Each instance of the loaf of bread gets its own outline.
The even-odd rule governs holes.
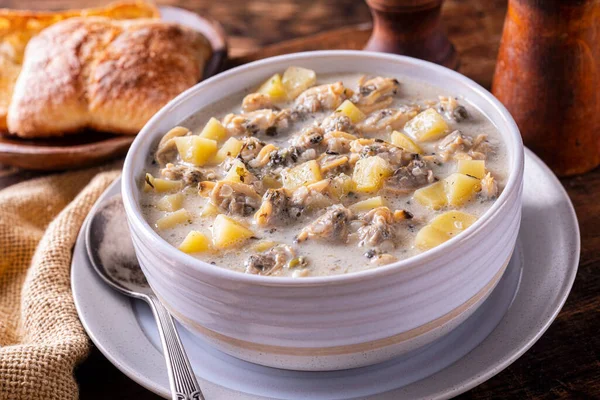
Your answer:
[[[16,83],[8,111],[7,124],[10,133],[26,138],[60,136],[88,129],[125,134],[136,134],[154,113],[174,97],[200,80],[205,64],[211,56],[211,47],[205,37],[196,31],[176,24],[147,19],[117,21],[101,17],[67,19],[46,29],[28,43],[22,69]]]
[[[145,18],[159,18],[160,14],[158,8],[141,0],[124,0],[98,8],[76,9],[52,12],[6,9],[0,9],[0,132],[7,132],[6,118],[15,83],[21,70],[24,53],[28,41],[44,29],[68,18],[100,16],[117,20]]]

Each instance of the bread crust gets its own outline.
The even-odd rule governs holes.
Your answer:
[[[211,55],[211,48],[206,38],[196,31],[176,24],[147,19],[117,21],[102,17],[71,18],[51,26],[32,39],[27,46],[22,71],[18,78],[9,108],[7,121],[9,132],[25,138],[60,136],[90,129],[125,134],[136,134],[151,117],[170,100],[199,81],[205,64]]]
[[[7,9],[0,9],[0,134],[7,132],[7,114],[14,87],[21,70],[25,49],[29,40],[44,29],[58,22],[69,18],[82,17],[102,16],[116,20],[146,18],[159,18],[160,14],[158,8],[141,0],[127,0],[122,2],[112,3],[100,8],[77,9],[51,12]]]

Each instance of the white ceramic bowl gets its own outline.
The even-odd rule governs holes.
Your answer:
[[[523,173],[523,146],[518,129],[508,112],[490,93],[469,79],[451,70],[425,61],[394,55],[354,51],[324,51],[293,54],[266,59],[233,69],[207,80],[184,92],[156,114],[137,136],[125,160],[122,184],[123,198],[138,258],[150,284],[172,314],[191,330],[231,355],[256,363],[280,368],[306,370],[325,370],[342,369],[373,364],[418,348],[446,334],[468,317],[482,303],[501,277],[513,251],[520,223]],[[201,108],[256,84],[291,65],[307,67],[320,73],[359,72],[425,81],[455,95],[463,97],[486,115],[500,131],[509,153],[509,175],[506,186],[496,202],[477,222],[463,233],[434,249],[397,263],[358,273],[325,277],[289,278],[248,275],[211,265],[179,251],[161,238],[143,218],[139,204],[146,161],[162,135]]]

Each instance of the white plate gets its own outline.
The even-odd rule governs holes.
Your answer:
[[[363,398],[368,397],[386,399],[449,398],[465,391],[492,377],[512,363],[539,339],[555,318],[567,298],[576,274],[580,248],[579,229],[572,205],[560,183],[547,167],[530,151],[526,151],[522,223],[516,250],[507,272],[490,297],[475,314],[452,333],[422,350],[375,366],[335,372],[302,372],[278,370],[241,361],[218,351],[180,327],[180,332],[195,371],[208,399],[235,398],[247,399],[266,398],[294,399],[299,398],[324,399]],[[81,233],[73,253],[72,286],[78,312],[84,326],[93,341],[108,359],[133,380],[159,395],[169,397],[167,375],[152,317],[145,305],[120,295],[104,285],[95,274],[86,257]],[[118,181],[110,187],[100,200],[119,193]]]

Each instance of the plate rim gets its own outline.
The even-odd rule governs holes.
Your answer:
[[[523,345],[518,350],[498,361],[496,366],[490,368],[484,373],[477,375],[461,385],[456,385],[442,392],[432,393],[431,400],[455,397],[472,389],[497,375],[516,361],[532,347],[545,333],[556,319],[564,306],[570,294],[578,272],[581,254],[581,236],[579,224],[574,206],[568,193],[558,178],[544,162],[541,158],[528,148],[524,146],[525,152],[525,159],[530,158],[543,170],[567,201],[569,214],[575,233],[574,264],[567,269],[566,279],[563,285],[563,291],[558,298],[558,303],[551,315],[537,332]],[[501,325],[499,324],[492,333]],[[503,317],[500,322],[505,319]]]
[[[552,185],[560,192],[567,206],[566,215],[575,234],[574,245],[572,252],[572,264],[565,267],[564,279],[561,284],[562,288],[554,301],[555,305],[543,324],[532,328],[537,329],[533,335],[528,331],[519,335],[520,339],[517,345],[512,345],[510,350],[501,358],[486,363],[479,374],[454,381],[452,385],[428,394],[427,399],[438,399],[454,397],[471,389],[490,379],[505,369],[518,359],[536,343],[552,324],[562,309],[570,293],[577,274],[580,259],[581,239],[579,226],[575,209],[567,192],[559,180],[544,162],[530,150],[525,148],[525,158],[535,163],[547,177]],[[72,272],[76,269],[74,256],[71,266],[71,282],[76,308],[83,326],[92,341],[108,360],[127,376],[143,387],[165,398],[169,397],[168,387],[164,387],[140,373],[133,367],[123,362],[123,354],[113,353],[104,345],[106,340],[110,341],[110,338],[99,338],[88,326],[85,314],[82,310],[77,289],[76,273]],[[372,398],[387,399],[392,394],[402,391],[404,387],[375,395]],[[105,194],[117,187],[117,191],[120,192],[120,177],[105,191]],[[80,247],[83,232],[88,220],[88,215],[75,245]],[[506,317],[503,317],[498,325],[490,335],[500,328]],[[409,385],[405,388],[418,383],[427,381],[430,377]],[[475,348],[485,345],[485,340]],[[446,370],[452,368],[451,364]],[[153,346],[148,340],[148,345]],[[130,299],[124,299],[129,303]],[[432,376],[443,372],[443,370]]]

